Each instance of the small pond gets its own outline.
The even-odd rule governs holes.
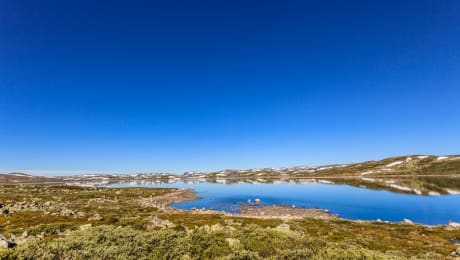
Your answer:
[[[221,210],[231,213],[238,213],[237,209],[241,203],[247,203],[249,199],[253,201],[258,197],[261,205],[293,205],[300,207],[327,209],[343,218],[357,220],[373,220],[380,219],[384,221],[396,222],[409,219],[416,223],[433,225],[446,224],[450,221],[460,222],[460,195],[452,194],[448,195],[426,196],[400,193],[384,190],[376,190],[342,184],[330,184],[317,182],[301,183],[260,183],[256,184],[246,183],[234,183],[230,184],[202,182],[186,182],[180,180],[170,183],[144,184],[113,184],[108,187],[150,187],[187,188],[195,190],[200,199],[176,204],[171,206],[180,209],[204,208],[208,209]]]

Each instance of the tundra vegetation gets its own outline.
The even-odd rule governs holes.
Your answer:
[[[17,245],[12,248],[0,248],[0,259],[455,259],[460,253],[458,247],[450,241],[460,238],[460,228],[453,226],[437,226],[433,227],[401,223],[365,222],[336,219],[272,219],[252,218],[194,211],[183,211],[151,206],[139,202],[146,198],[154,198],[171,193],[175,189],[129,188],[105,188],[62,186],[5,186],[0,186],[0,202],[2,213],[0,219],[0,233],[10,242]]]

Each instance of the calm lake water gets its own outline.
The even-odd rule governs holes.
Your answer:
[[[256,184],[244,183],[232,184],[210,183],[185,183],[181,181],[173,183],[150,184],[140,185],[116,184],[109,187],[161,187],[190,188],[195,190],[201,199],[171,205],[176,208],[181,209],[204,208],[218,210],[223,210],[230,213],[238,213],[236,210],[241,203],[247,203],[248,199],[253,200],[258,197],[261,201],[260,205],[294,205],[298,207],[318,208],[327,209],[343,218],[358,220],[374,220],[379,219],[392,222],[397,222],[407,218],[417,223],[434,225],[439,224],[447,224],[449,220],[460,223],[460,195],[425,196],[396,193],[388,191],[374,190],[346,185],[315,183],[284,183],[276,184],[272,183]]]

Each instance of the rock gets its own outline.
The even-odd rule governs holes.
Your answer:
[[[211,232],[215,232],[224,230],[224,227],[219,223],[212,225],[210,229],[211,229]]]
[[[240,240],[233,238],[226,238],[226,242],[227,242],[230,248],[234,249],[238,249],[240,246]]]
[[[8,248],[9,246],[9,245],[8,241],[0,239],[0,248]]]
[[[163,222],[165,227],[168,228],[172,228],[177,226],[172,222],[168,220],[164,220],[164,222]]]
[[[74,212],[72,210],[68,209],[63,209],[60,213],[61,216],[69,216],[74,215]]]
[[[103,218],[100,214],[96,213],[96,214],[89,218],[88,217],[88,221],[94,221],[94,220],[98,221],[102,221],[103,219]]]
[[[407,224],[414,224],[411,220],[407,219],[403,219],[402,223]]]
[[[201,232],[210,233],[211,231],[211,229],[209,225],[204,225],[200,227],[197,229],[197,230]]]
[[[254,198],[256,199],[254,200],[256,204],[257,202],[257,204],[261,202],[262,201],[258,198]]]
[[[460,247],[458,247],[455,252],[456,252],[457,255],[460,256]]]
[[[277,229],[286,230],[290,230],[290,226],[288,224],[284,223],[279,225],[275,228]]]
[[[159,227],[163,227],[163,225],[164,227],[163,220],[157,217],[153,217],[151,220],[151,222],[154,226]]]
[[[0,234],[0,248],[12,248],[16,246],[16,244],[11,242],[7,241],[5,237]]]
[[[92,224],[85,224],[80,226],[80,230],[87,230],[91,228],[92,226]]]
[[[154,225],[152,226],[163,228],[171,228],[176,226],[175,224],[168,220],[164,220],[155,216],[154,218],[153,216],[150,222]]]

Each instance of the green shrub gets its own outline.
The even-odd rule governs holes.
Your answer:
[[[288,230],[283,230],[268,228],[262,228],[256,225],[247,225],[242,231],[240,237],[241,242],[243,249],[250,251],[258,252],[261,257],[266,257],[275,256],[280,249],[293,249],[309,247],[310,243],[309,239],[306,236],[296,232]]]
[[[231,254],[221,259],[224,260],[254,260],[263,259],[255,252],[247,251],[245,250],[241,250],[243,251],[238,251]]]
[[[30,235],[47,234],[45,235],[56,234],[63,232],[67,230],[76,230],[77,228],[75,224],[63,223],[58,223],[56,224],[42,224],[37,226],[33,228],[28,229],[27,232]]]
[[[15,251],[15,255],[9,255],[13,259],[17,258],[42,259],[139,259],[163,256],[171,258],[178,257],[185,254],[186,250],[181,246],[187,244],[178,241],[180,236],[173,231],[150,233],[138,231],[130,228],[126,228],[109,226],[101,226],[84,230],[75,231],[64,237],[48,241],[48,240],[33,239],[18,247]]]
[[[213,232],[209,233],[201,232],[193,233],[189,236],[189,240],[191,245],[191,253],[192,257],[199,259],[214,259],[225,256],[231,253],[232,251],[226,240],[227,237],[225,233]]]

